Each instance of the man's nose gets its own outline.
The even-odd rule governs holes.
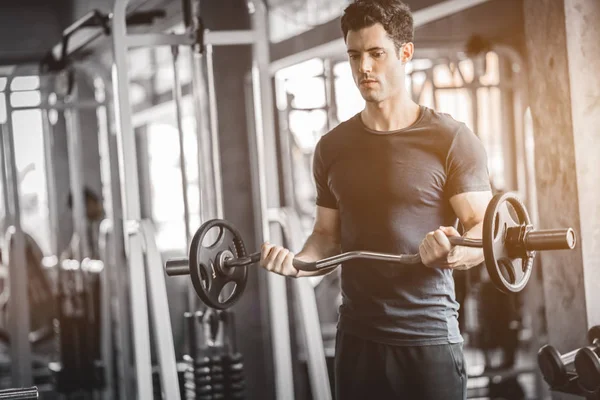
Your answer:
[[[370,73],[372,70],[372,63],[370,57],[363,56],[360,60],[359,65],[359,72],[362,73]]]

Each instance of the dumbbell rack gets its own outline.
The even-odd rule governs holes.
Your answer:
[[[184,375],[185,379],[183,398],[191,400],[246,399],[245,391],[246,387],[242,354],[237,351],[233,315],[230,311],[207,310],[184,314],[188,335],[188,354],[183,357],[188,366]]]

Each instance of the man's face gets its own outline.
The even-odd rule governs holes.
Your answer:
[[[346,38],[346,43],[351,67],[354,80],[363,98],[368,102],[380,102],[401,92],[405,86],[404,80],[405,76],[404,63],[412,57],[413,43],[406,44],[398,51],[393,40],[388,35],[382,25],[379,23],[357,31],[349,31]]]

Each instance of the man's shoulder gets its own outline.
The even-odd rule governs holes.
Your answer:
[[[427,111],[429,114],[429,122],[437,127],[439,131],[443,133],[447,133],[451,135],[455,135],[459,130],[467,128],[465,123],[456,119],[455,117],[448,113],[443,112],[428,108]]]

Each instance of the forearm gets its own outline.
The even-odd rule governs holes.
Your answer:
[[[339,244],[335,239],[330,236],[321,234],[317,232],[313,232],[307,239],[301,251],[295,255],[295,258],[307,262],[314,262],[339,254],[341,249]],[[326,275],[334,270],[337,266],[313,272],[299,271],[297,277],[302,277]]]
[[[484,261],[484,257],[483,248],[479,248],[462,246],[457,246],[455,249],[455,255],[449,260],[452,268],[463,270],[469,269],[479,265]],[[480,222],[469,229],[463,236],[467,238],[476,239],[482,239],[482,232],[483,222]]]

